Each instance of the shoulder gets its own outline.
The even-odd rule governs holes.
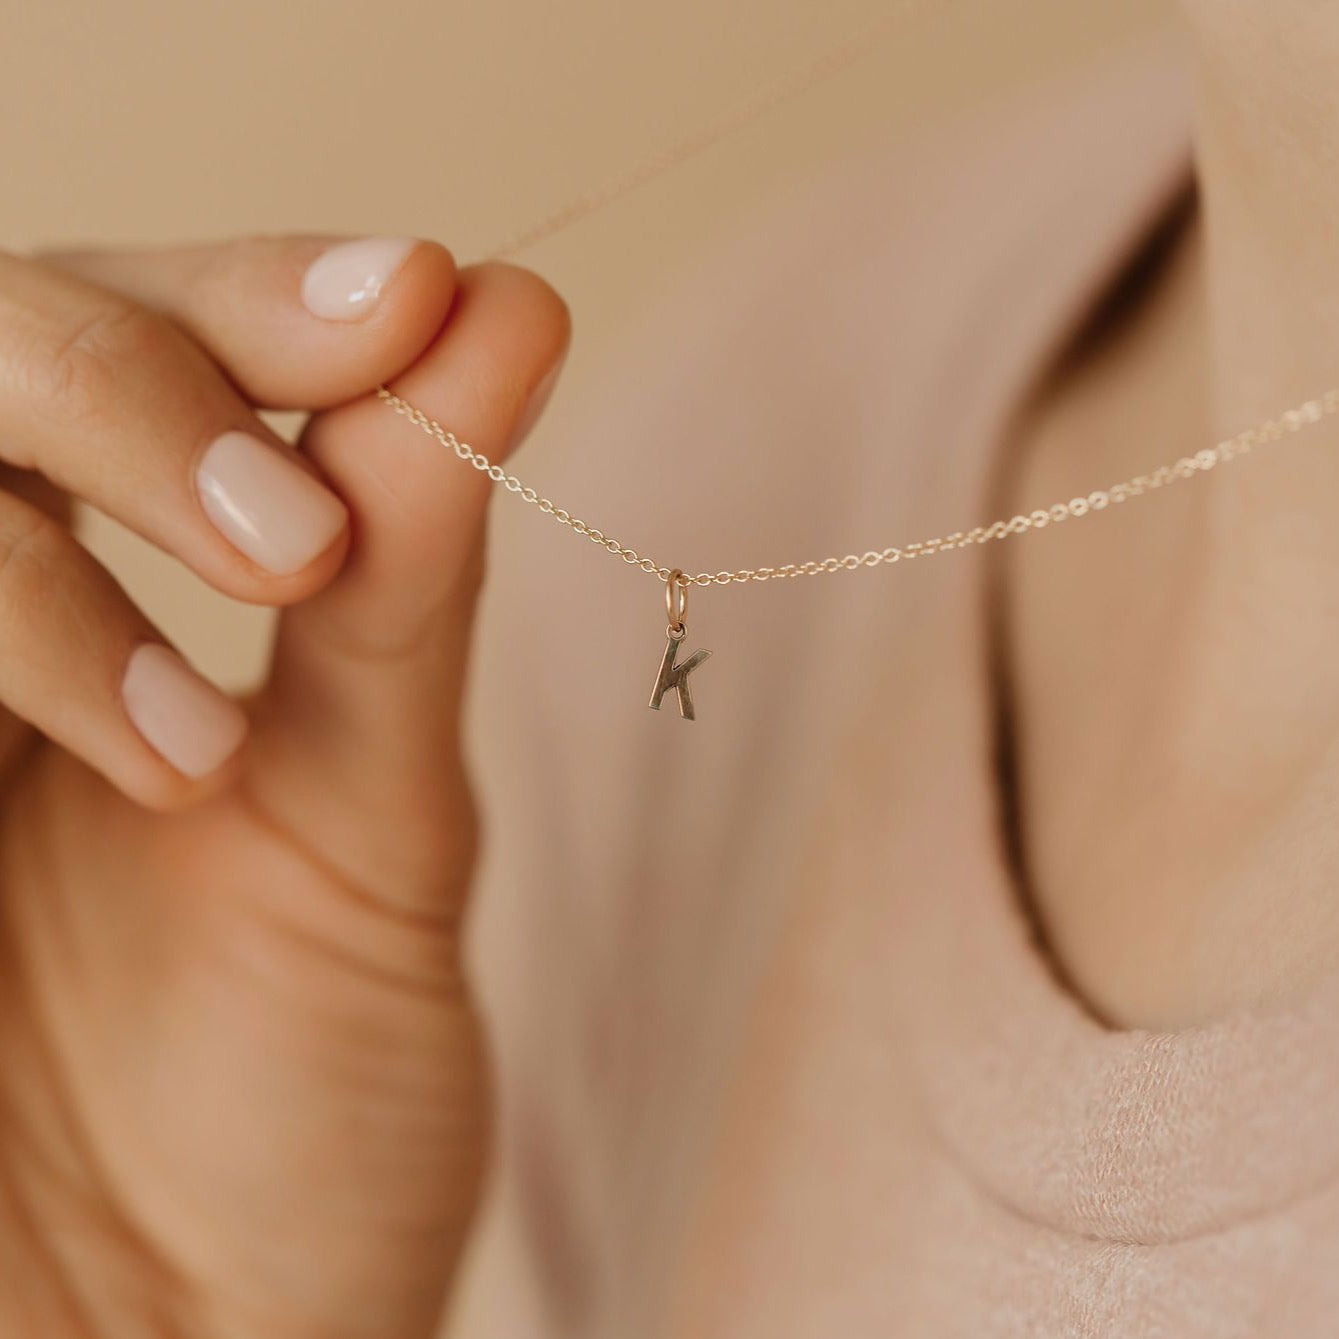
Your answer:
[[[719,345],[784,321],[803,346],[843,347],[855,316],[874,311],[885,337],[912,336],[922,345],[982,338],[983,325],[1008,324],[1010,313],[999,305],[1027,275],[1041,302],[1083,283],[1136,237],[1187,171],[1190,117],[1186,74],[1174,39],[1162,33],[1096,62],[980,102],[949,118],[847,147],[820,171],[795,181],[738,222],[688,279],[687,303],[697,307],[702,291],[716,295],[709,342]]]

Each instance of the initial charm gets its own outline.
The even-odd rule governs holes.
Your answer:
[[[675,663],[679,647],[686,634],[686,629],[681,625],[676,636],[674,630],[670,631],[654,689],[648,706],[659,711],[663,695],[672,688],[677,694],[678,707],[681,717],[691,720],[696,718],[688,676],[712,654],[709,650],[701,649],[694,652],[680,664]]]
[[[676,568],[668,573],[666,581],[666,601],[669,623],[666,646],[654,688],[648,706],[659,711],[664,694],[671,689],[675,690],[680,716],[689,720],[696,719],[688,676],[712,654],[708,649],[698,649],[681,662],[676,664],[679,649],[686,636],[685,620],[687,597],[687,585],[682,580],[683,573]]]

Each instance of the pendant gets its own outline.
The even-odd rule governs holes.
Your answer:
[[[682,662],[676,664],[679,649],[686,636],[686,621],[687,587],[679,583],[683,573],[675,568],[666,578],[666,602],[669,624],[667,631],[667,642],[654,688],[648,706],[659,711],[664,693],[673,689],[676,695],[679,712],[682,718],[690,720],[696,719],[689,681],[690,674],[711,656],[711,651],[704,649],[696,650]]]

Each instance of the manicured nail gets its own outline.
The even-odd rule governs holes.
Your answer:
[[[163,644],[149,643],[139,646],[130,658],[122,685],[122,699],[132,723],[153,749],[178,771],[190,778],[204,777],[215,770],[237,750],[248,729],[247,717],[240,707],[193,671],[173,650]]]
[[[230,542],[259,565],[278,575],[299,571],[328,548],[347,523],[347,511],[342,502],[324,486],[272,446],[241,431],[229,431],[214,441],[202,457],[197,472],[197,487],[207,516]]]
[[[334,245],[319,256],[307,269],[300,287],[304,304],[315,315],[324,319],[342,321],[358,320],[369,313],[384,288],[417,244],[414,238],[371,237]]]
[[[566,360],[566,349],[556,363],[534,388],[513,428],[511,438],[511,448],[514,449],[522,443],[540,418],[550,399]]]

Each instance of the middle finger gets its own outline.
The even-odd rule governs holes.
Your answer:
[[[307,462],[266,428],[205,353],[171,322],[116,295],[35,263],[0,254],[0,460],[36,471],[181,559],[212,585],[237,598],[279,605],[306,597],[325,582],[340,563],[347,538],[347,510]]]

